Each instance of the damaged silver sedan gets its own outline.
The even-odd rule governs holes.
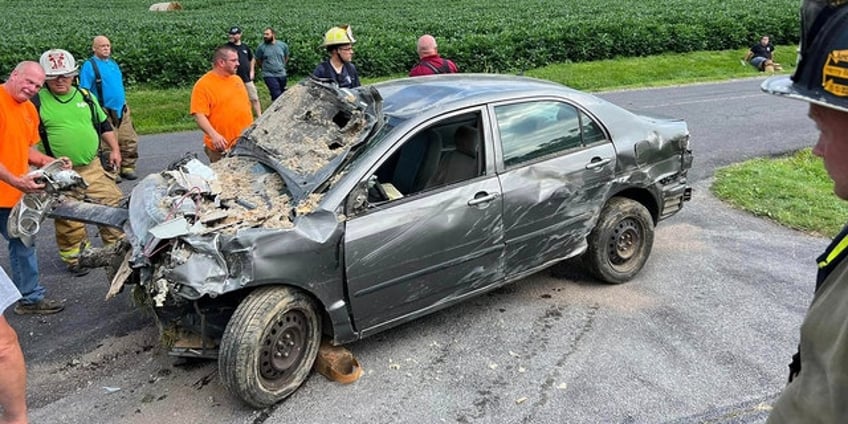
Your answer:
[[[293,393],[309,375],[323,336],[336,345],[354,341],[514,281],[568,258],[580,257],[587,270],[603,282],[620,283],[633,279],[649,258],[657,222],[678,212],[691,194],[686,175],[692,163],[688,128],[684,121],[637,115],[593,96],[546,81],[520,77],[460,74],[397,80],[349,90],[307,80],[292,88],[248,129],[230,155],[210,166],[186,157],[159,174],[149,175],[135,187],[125,210],[61,202],[52,215],[124,227],[127,240],[111,252],[88,251],[83,259],[91,266],[109,266],[111,282],[110,297],[130,285],[136,299],[152,309],[171,354],[217,358],[221,380],[232,392],[254,407],[270,406]]]

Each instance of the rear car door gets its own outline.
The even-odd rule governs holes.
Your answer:
[[[565,101],[553,99],[495,105],[493,109],[498,137],[498,156],[502,159],[499,174],[503,192],[506,272],[508,278],[531,271],[563,257],[580,253],[585,247],[585,240],[596,220],[607,194],[615,170],[616,152],[601,125],[585,111]]]
[[[370,174],[369,204],[366,210],[347,219],[344,243],[345,271],[354,322],[363,335],[428,312],[503,280],[503,247],[502,200],[499,182],[491,165],[490,134],[485,128],[482,111],[478,110],[451,115],[425,125],[408,135]],[[458,154],[454,135],[464,131],[473,128],[478,136],[476,158],[466,155],[462,162],[451,156]],[[444,168],[452,163],[464,163],[467,174]],[[436,166],[428,162],[432,149],[440,149]]]

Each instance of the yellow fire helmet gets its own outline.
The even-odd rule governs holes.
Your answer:
[[[848,29],[848,0],[804,0],[801,7],[801,35],[800,60],[792,77],[780,76],[772,77],[763,82],[761,86],[762,90],[769,93],[802,100],[848,113]]]
[[[355,43],[355,40],[352,35],[351,27],[348,25],[342,25],[330,29],[325,33],[324,40],[322,47],[338,45],[351,44]]]
[[[39,62],[45,73],[46,79],[53,79],[60,76],[76,76],[78,73],[78,68],[74,57],[68,51],[61,49],[52,49],[44,52],[41,56]]]

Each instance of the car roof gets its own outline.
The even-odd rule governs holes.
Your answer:
[[[482,103],[538,96],[549,96],[554,95],[573,99],[581,103],[595,103],[603,101],[595,97],[554,82],[527,77],[495,74],[445,74],[439,75],[398,79],[372,85],[380,92],[383,99],[383,112],[396,118],[404,119],[433,110],[450,110]]]

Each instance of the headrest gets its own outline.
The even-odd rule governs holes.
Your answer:
[[[464,125],[457,128],[454,134],[454,140],[456,147],[456,151],[467,155],[476,158],[479,145],[479,133],[477,129],[466,125]]]

